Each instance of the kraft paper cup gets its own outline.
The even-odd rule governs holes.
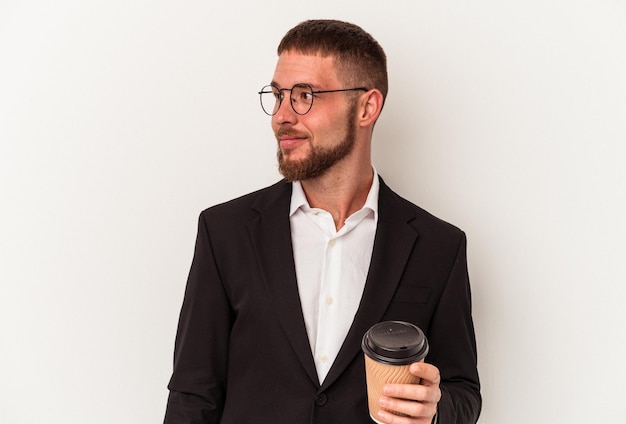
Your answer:
[[[380,409],[379,400],[382,395],[384,385],[389,383],[410,384],[418,384],[420,380],[408,371],[411,363],[423,361],[428,352],[428,341],[420,328],[410,323],[401,321],[387,321],[372,326],[365,334],[362,340],[362,349],[364,353],[366,373],[369,413],[371,417],[376,423],[380,423],[377,418]],[[386,411],[398,415],[403,415],[389,410]]]

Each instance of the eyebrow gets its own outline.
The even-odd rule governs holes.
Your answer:
[[[300,84],[304,84],[308,85],[314,90],[319,90],[323,88],[319,85],[314,83],[304,82],[299,82],[294,85]],[[280,89],[281,88],[287,88],[285,87],[281,87],[276,81],[272,80],[272,81],[270,84]]]

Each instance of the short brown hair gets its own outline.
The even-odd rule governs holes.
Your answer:
[[[354,85],[354,87],[363,86],[369,89],[375,88],[381,91],[384,99],[387,95],[388,87],[386,56],[381,46],[371,35],[358,26],[350,23],[336,20],[308,20],[299,24],[287,32],[278,46],[278,56],[286,51],[293,51],[305,54],[319,54],[323,56],[335,56],[338,75],[344,83]]]

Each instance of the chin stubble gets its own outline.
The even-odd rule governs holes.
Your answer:
[[[279,146],[277,153],[278,164],[280,173],[289,181],[304,180],[319,177],[338,162],[343,159],[353,150],[356,138],[356,131],[353,117],[356,112],[356,108],[354,106],[348,115],[347,123],[347,133],[343,140],[338,144],[330,148],[316,147],[312,146],[310,154],[305,159],[291,161],[286,159]],[[286,130],[283,134],[287,133]]]

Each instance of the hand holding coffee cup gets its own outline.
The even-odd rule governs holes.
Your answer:
[[[399,321],[387,321],[372,326],[363,337],[362,344],[365,360],[368,400],[370,415],[375,422],[380,423],[377,419],[380,408],[379,403],[385,384],[391,383],[404,384],[419,384],[420,379],[409,371],[410,365],[416,362],[423,362],[429,348],[427,339],[421,329],[410,323]],[[402,414],[387,410],[385,411],[398,415]]]

